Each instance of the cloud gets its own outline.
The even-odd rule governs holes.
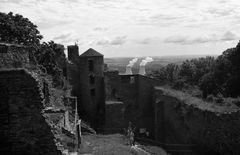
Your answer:
[[[222,37],[221,40],[224,41],[230,41],[239,39],[239,37],[237,35],[230,31],[226,32]]]
[[[172,43],[185,45],[183,44],[200,44],[212,42],[218,42],[231,41],[239,39],[239,37],[237,35],[230,31],[228,31],[221,36],[217,36],[216,34],[212,34],[208,36],[202,36],[192,37],[194,38],[187,36],[172,36],[168,37],[163,41],[166,43]]]
[[[54,41],[65,44],[69,43],[78,42],[79,39],[78,38],[75,32],[73,31],[65,31],[63,32],[58,35],[54,37],[53,38]],[[80,42],[79,44],[81,44]]]
[[[149,16],[144,16],[139,19],[138,20],[139,24],[152,25],[156,25],[165,27],[168,26],[172,26],[176,25],[181,24],[182,21],[186,20],[184,16],[180,15],[172,14],[167,14],[159,13],[161,14],[156,14]]]
[[[170,21],[174,21],[183,19],[183,17],[182,16],[167,14],[156,14],[158,15],[154,15],[150,17],[150,20],[157,22],[158,21],[165,20]]]
[[[88,0],[88,5],[90,5],[96,8],[105,9],[113,8],[117,8],[120,4],[121,0]]]
[[[42,18],[40,19],[36,22],[36,24],[37,26],[42,29],[50,29],[54,27],[67,25],[67,24],[71,23],[71,20],[65,19],[49,18]]]
[[[106,38],[103,38],[99,40],[95,43],[98,45],[109,45],[110,43],[110,39]]]
[[[188,37],[186,36],[169,36],[171,37],[167,37],[164,41],[165,43],[169,43],[182,44],[186,44],[188,41]]]
[[[127,38],[126,36],[119,36],[115,38],[109,43],[112,45],[121,45],[125,43]]]
[[[236,39],[240,29],[240,10],[239,12],[240,4],[238,0],[201,0],[197,1],[191,0],[175,0],[171,1],[167,0],[141,0],[137,1],[121,0],[54,0],[0,0],[0,7],[1,12],[7,12],[12,11],[20,14],[27,18],[37,25],[39,30],[46,40],[54,40],[65,43],[66,42],[73,43],[78,40],[82,41],[84,46],[94,45],[102,46],[104,50],[108,50],[107,54],[115,56],[117,50],[123,50],[117,46],[124,46],[124,52],[119,52],[121,56],[125,51],[128,54],[146,55],[145,51],[158,55],[162,53],[158,51],[173,51],[177,53],[176,47],[180,49],[177,50],[185,51],[196,48],[195,44],[202,46],[195,50],[201,54],[203,46],[205,48],[204,44],[218,42],[222,43]],[[228,46],[229,42],[215,47],[213,43],[214,49],[211,47],[212,51],[222,51],[223,47]],[[175,46],[179,44],[186,45],[193,45],[184,47]],[[168,42],[176,45],[165,46]],[[71,30],[76,33],[67,32]],[[227,33],[228,29],[232,31]],[[212,32],[217,35],[211,35]],[[210,34],[205,36],[202,34]],[[68,31],[63,33],[62,31]]]
[[[103,46],[108,45],[124,45],[122,44],[126,43],[127,37],[125,36],[118,36],[112,39],[106,38],[106,37],[101,39],[96,42],[96,45],[105,45]]]
[[[3,0],[0,2],[5,3],[17,3],[18,4],[22,2],[22,0]]]
[[[92,30],[97,31],[107,31],[109,29],[106,27],[96,27]]]
[[[150,44],[151,43],[151,39],[150,38],[146,38],[144,39],[143,39],[137,42],[137,43],[142,44]]]
[[[158,42],[159,38],[155,37],[146,37],[148,38],[144,38],[137,40],[136,41],[137,44],[141,44],[145,45],[150,44],[156,42]]]
[[[222,16],[228,16],[234,13],[234,9],[232,8],[210,8],[209,10],[208,8],[208,13],[213,14],[211,15]]]
[[[191,38],[188,36],[171,36],[165,39],[164,41],[165,43],[169,43],[182,44],[182,45],[187,44],[200,44],[210,42],[215,42],[217,41],[216,36],[217,35],[213,34],[212,35],[205,37],[199,37]]]
[[[71,37],[72,35],[72,33],[70,32],[65,32],[59,35],[54,37],[53,40],[64,40]]]

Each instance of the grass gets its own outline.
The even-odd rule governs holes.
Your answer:
[[[154,87],[157,89],[162,91],[163,93],[163,95],[170,96],[174,97],[182,102],[182,103],[193,106],[202,110],[205,110],[222,114],[226,113],[230,113],[239,111],[239,107],[236,106],[236,105],[228,103],[229,104],[225,104],[219,105],[212,102],[208,102],[196,97],[194,97],[189,94],[185,93],[181,91],[174,90],[169,88],[161,87]]]

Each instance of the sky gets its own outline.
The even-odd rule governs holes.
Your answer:
[[[48,41],[53,40],[66,46],[75,44],[79,44],[79,52],[82,53],[89,48],[93,48],[101,53],[106,57],[126,57],[155,56],[178,55],[219,55],[228,48],[235,47],[239,40],[240,34],[240,0],[0,0],[0,12],[7,13],[11,11],[22,15],[38,26],[38,29],[43,36],[43,41]]]

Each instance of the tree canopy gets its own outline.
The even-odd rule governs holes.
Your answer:
[[[40,41],[43,37],[37,29],[37,26],[32,23],[28,18],[24,18],[22,15],[16,14],[15,15],[11,12],[8,13],[8,14],[0,12],[0,41],[2,42],[19,44],[31,46],[36,47],[40,45]]]
[[[209,95],[229,97],[235,97],[240,96],[240,41],[236,47],[227,49],[219,56],[215,59],[214,57],[208,57],[189,60],[184,61],[181,65],[169,64],[166,66],[161,68],[157,71],[153,72],[152,76],[166,82],[171,86],[176,89],[182,89],[194,87],[198,87],[202,92],[202,97],[206,98]]]

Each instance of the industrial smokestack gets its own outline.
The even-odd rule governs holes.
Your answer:
[[[130,75],[132,74],[132,71],[131,66],[126,66],[126,70],[125,74]]]
[[[147,57],[141,61],[139,71],[140,76],[141,75],[145,75],[146,74],[145,67],[146,64],[153,61],[154,60],[150,57]]]
[[[139,71],[140,76],[141,75],[145,75],[146,74],[145,70],[145,66],[140,66]]]
[[[132,74],[132,69],[133,65],[137,62],[138,58],[133,58],[135,59],[130,60],[128,65],[126,66],[126,70],[125,74]]]

